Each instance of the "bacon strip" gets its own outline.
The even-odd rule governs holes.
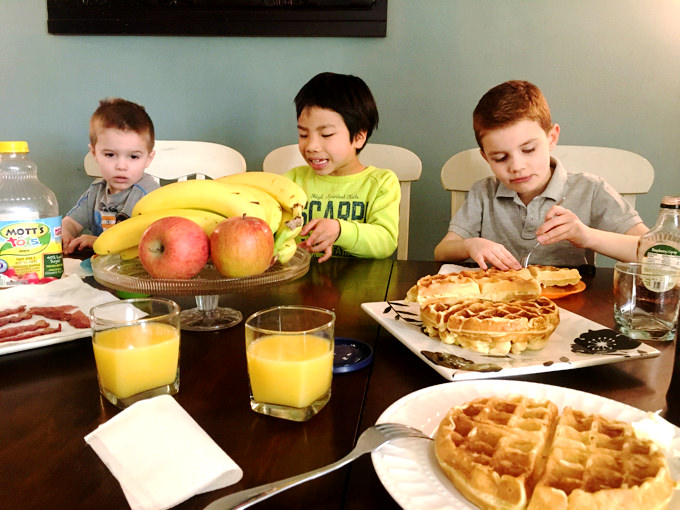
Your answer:
[[[4,338],[0,338],[0,343],[16,341],[23,340],[39,336],[47,335],[60,332],[62,329],[61,324],[59,324],[55,327],[49,327],[41,329],[34,331],[27,331],[10,337]]]
[[[40,329],[49,328],[49,323],[44,320],[40,320],[33,323],[27,325],[11,327],[0,330],[0,340],[17,335],[23,333],[27,331],[35,331]]]
[[[0,310],[0,317],[4,317],[10,315],[23,312],[25,311],[26,307],[27,306],[23,305],[17,308]]]
[[[21,322],[21,321],[30,319],[34,316],[29,312],[21,312],[14,315],[5,316],[0,318],[0,327],[7,325],[7,324]]]
[[[89,319],[82,311],[78,310],[76,306],[70,305],[62,305],[64,306],[48,307],[33,307],[29,308],[29,312],[46,317],[53,320],[66,321],[73,327],[82,329],[90,327]]]
[[[82,311],[78,310],[71,314],[68,322],[72,327],[80,329],[90,328],[90,320]]]

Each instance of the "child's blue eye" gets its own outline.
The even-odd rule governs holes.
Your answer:
[[[308,135],[299,134],[298,137],[303,139],[308,137],[306,136]]]
[[[535,149],[533,146],[532,148],[528,148],[523,150],[524,153],[531,153],[535,151]]]
[[[494,161],[498,163],[505,161],[507,158],[507,156],[501,156],[503,157],[499,157],[493,158]]]

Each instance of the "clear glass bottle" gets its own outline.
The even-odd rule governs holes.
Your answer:
[[[660,205],[660,212],[656,225],[648,232],[639,238],[637,250],[637,258],[639,262],[645,262],[669,265],[680,268],[680,196],[665,196]]]
[[[63,270],[61,235],[61,219],[55,194],[37,179],[37,166],[29,158],[28,144],[24,141],[0,141],[0,287],[28,283],[44,283],[61,277]]]

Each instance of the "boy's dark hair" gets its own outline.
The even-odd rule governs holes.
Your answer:
[[[494,87],[484,94],[478,103],[473,113],[473,127],[478,146],[483,149],[481,141],[487,131],[506,127],[522,120],[536,121],[547,134],[552,126],[550,109],[544,96],[538,87],[528,81],[510,80]]]
[[[310,107],[317,107],[332,110],[341,115],[348,129],[351,141],[360,131],[366,131],[366,141],[378,125],[379,118],[377,106],[369,88],[363,80],[356,76],[325,72],[317,75],[307,82],[300,90],[294,100],[298,119],[304,109]]]
[[[155,139],[154,126],[152,121],[144,107],[132,102],[119,98],[108,98],[100,101],[99,107],[94,112],[90,120],[89,132],[90,142],[93,147],[97,144],[97,129],[101,128],[110,129],[117,129],[123,131],[133,131],[142,136],[146,135],[149,153],[153,150]]]

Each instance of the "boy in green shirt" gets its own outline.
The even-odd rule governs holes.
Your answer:
[[[304,85],[295,98],[300,152],[308,164],[288,171],[286,176],[301,186],[309,197],[304,213],[305,224],[300,235],[308,237],[299,244],[311,253],[323,253],[318,262],[323,262],[333,255],[373,258],[385,258],[391,255],[397,247],[400,197],[400,186],[397,176],[390,170],[363,165],[357,157],[378,123],[377,106],[367,85],[358,77],[327,72],[317,75]]]

